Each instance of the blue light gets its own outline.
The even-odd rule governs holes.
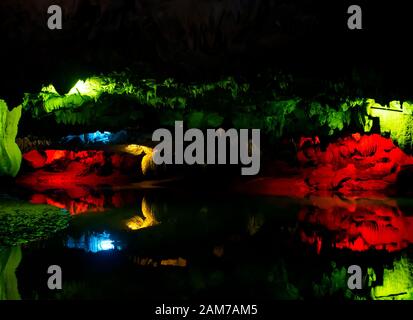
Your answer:
[[[115,248],[112,240],[101,240],[99,244],[98,243],[98,248],[101,249],[97,251],[100,251],[113,250]]]
[[[82,249],[87,252],[91,252],[95,253],[101,251],[105,251],[112,250],[116,249],[121,250],[121,246],[115,246],[115,242],[110,238],[110,234],[104,232],[100,234],[95,232],[91,233],[84,234],[79,238],[75,239],[75,238],[69,236],[65,245],[69,248],[73,248]]]
[[[89,142],[96,143],[108,143],[111,138],[112,134],[111,132],[105,131],[102,133],[99,131],[95,131],[97,132],[86,134],[87,138],[86,140]]]
[[[89,144],[106,144],[111,143],[115,144],[124,143],[127,139],[128,134],[125,130],[121,130],[120,132],[114,133],[107,131],[102,132],[98,131],[91,133],[86,133],[78,135],[69,135],[61,139],[61,143],[66,144],[66,143]]]

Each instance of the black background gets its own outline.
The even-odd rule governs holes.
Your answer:
[[[141,77],[173,77],[183,81],[201,81],[229,75],[247,78],[265,70],[281,71],[312,79],[346,80],[354,76],[355,69],[361,77],[360,84],[376,91],[385,91],[400,98],[409,96],[413,72],[411,43],[413,30],[412,11],[407,1],[394,1],[379,3],[375,1],[277,0],[137,0],[59,0],[53,1],[41,0],[2,0],[0,7],[0,68],[2,76],[0,91],[0,97],[14,104],[20,102],[24,92],[37,92],[43,84],[54,83],[58,90],[64,92],[74,84],[78,78],[98,73],[128,68]],[[63,30],[48,30],[47,25],[47,7],[52,4],[61,4],[64,13]],[[347,29],[348,7],[352,4],[358,4],[363,10],[363,30],[351,30]],[[208,33],[212,35],[212,42],[205,40]],[[182,29],[183,24],[189,30],[185,35]],[[73,9],[73,2],[78,5]]]

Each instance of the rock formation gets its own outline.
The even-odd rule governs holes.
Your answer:
[[[6,103],[2,100],[0,100],[0,176],[3,175],[16,176],[19,171],[22,158],[21,152],[16,142],[16,138],[18,130],[18,125],[21,115],[22,107],[20,106],[9,111]]]

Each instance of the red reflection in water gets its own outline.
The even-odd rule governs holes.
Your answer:
[[[249,181],[234,188],[238,191],[243,192],[250,194],[268,195],[272,195],[290,197],[295,197],[302,198],[310,192],[310,189],[301,176],[300,177],[282,178],[260,178]]]
[[[30,202],[36,204],[46,204],[68,210],[71,215],[77,215],[88,212],[103,212],[110,208],[120,208],[126,205],[136,205],[137,201],[136,195],[132,192],[115,192],[111,194],[105,194],[96,190],[92,190],[83,189],[83,195],[78,193],[77,195],[72,192],[74,190],[56,190],[52,193],[48,194],[37,193],[31,196]]]
[[[349,249],[355,251],[364,251],[372,249],[391,252],[403,249],[413,242],[413,217],[405,216],[398,206],[396,201],[385,196],[394,191],[399,173],[408,165],[413,164],[413,157],[407,155],[390,140],[377,134],[367,135],[353,134],[328,145],[325,151],[321,149],[319,137],[301,139],[298,145],[297,159],[301,165],[301,172],[293,177],[271,178],[259,178],[251,181],[238,188],[249,193],[294,197],[304,200],[304,205],[299,213],[300,229],[299,233],[302,241],[314,246],[319,253],[324,248]],[[305,196],[309,196],[310,204],[306,203]],[[331,191],[343,197],[332,196]],[[328,194],[323,197],[313,195]]]
[[[100,191],[100,186],[113,186],[126,184],[136,177],[139,171],[139,162],[135,156],[127,154],[115,154],[103,151],[91,150],[83,151],[53,150],[39,151],[33,150],[23,155],[25,166],[30,168],[29,172],[24,172],[15,180],[18,184],[36,192],[31,198],[31,203],[42,204],[48,204],[60,208],[66,209],[73,215],[89,212],[102,212],[108,208],[121,207],[127,203],[135,203],[137,198],[129,196],[127,192],[107,194]]]
[[[36,194],[31,197],[30,202],[36,204],[46,204],[54,206],[59,208],[66,209],[70,212],[71,215],[76,215],[87,212],[103,212],[105,209],[105,203],[103,195],[99,197],[93,196],[88,196],[76,199],[73,199],[61,197],[57,200],[53,197],[48,195],[42,194]]]
[[[406,248],[409,244],[413,243],[413,217],[405,216],[399,208],[395,200],[389,199],[341,199],[337,197],[310,197],[311,204],[303,207],[299,214],[299,220],[302,224],[300,231],[300,238],[305,242],[316,246],[318,253],[323,246],[356,251],[365,251],[370,249],[383,250],[390,252],[397,251]]]

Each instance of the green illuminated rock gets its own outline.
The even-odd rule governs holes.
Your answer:
[[[0,300],[20,300],[21,298],[18,289],[18,283],[16,275],[16,270],[20,263],[22,258],[21,248],[17,246],[13,247],[7,248],[0,248]]]
[[[366,110],[369,117],[379,119],[380,130],[381,134],[387,134],[402,148],[413,148],[413,118],[412,113],[413,109],[413,105],[408,102],[403,102],[401,105],[400,101],[391,101],[387,107],[387,105],[383,106],[375,102],[375,99],[368,99]],[[368,128],[365,128],[368,132]]]
[[[413,149],[413,102],[393,100],[386,105],[379,105],[375,100],[357,97],[346,92],[339,94],[328,89],[316,95],[294,95],[278,82],[270,81],[261,89],[252,87],[247,83],[242,83],[231,77],[212,82],[195,83],[179,82],[172,80],[141,79],[124,72],[90,77],[76,82],[66,94],[59,94],[53,85],[44,86],[38,94],[26,94],[22,105],[25,112],[31,113],[33,119],[40,119],[48,116],[59,124],[71,126],[85,125],[108,130],[144,124],[150,127],[157,123],[163,126],[173,126],[175,120],[185,120],[189,127],[209,127],[232,126],[236,128],[260,128],[268,137],[276,139],[287,136],[300,136],[317,135],[322,137],[338,135],[342,132],[372,132],[390,136],[402,149]]]
[[[405,257],[401,257],[400,260],[394,260],[392,268],[385,268],[384,270],[383,281],[382,285],[373,287],[371,290],[371,295],[372,299],[377,300],[413,300],[413,265],[411,260]],[[374,277],[375,276],[371,270],[368,271]]]
[[[6,103],[2,100],[0,100],[0,176],[5,175],[16,176],[19,171],[22,159],[22,155],[20,150],[15,140],[17,135],[18,129],[18,125],[21,115],[22,107],[20,106],[9,111]]]

